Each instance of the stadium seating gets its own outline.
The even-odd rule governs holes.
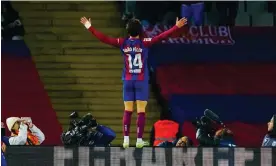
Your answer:
[[[120,25],[120,16],[115,2],[74,2],[70,3],[66,2],[14,2],[14,7],[19,11],[26,29],[26,34],[25,39],[30,49],[41,79],[48,94],[51,99],[52,105],[63,128],[66,129],[69,123],[68,115],[73,111],[78,111],[81,115],[90,112],[98,119],[99,123],[109,126],[117,132],[117,138],[113,144],[121,144],[122,138],[122,126],[121,128],[123,109],[121,76],[122,62],[122,58],[119,50],[102,43],[86,31],[79,21],[80,17],[84,16],[91,17],[93,25],[101,31],[111,36],[118,37],[122,35],[124,30]],[[148,109],[149,110],[146,131],[148,131],[158,116],[156,102],[153,98],[150,101]],[[133,126],[131,133],[131,138],[136,138],[136,130],[135,125],[136,116],[133,116],[132,122]],[[146,139],[149,136],[147,132]]]
[[[239,8],[236,20],[236,25],[239,26],[252,26],[256,27],[261,26],[273,26],[274,21],[273,14],[267,12],[267,2],[265,1],[259,1],[261,2],[253,1],[241,2],[243,1],[239,2]]]
[[[238,11],[236,19],[236,26],[256,26],[254,27],[261,26],[273,26],[274,24],[274,18],[273,13],[268,13],[267,10],[267,2],[247,1],[240,1],[239,4]],[[206,19],[205,25],[215,25],[217,24],[218,16],[219,13],[217,11],[214,3],[213,2],[210,12],[205,13],[205,21]]]
[[[267,11],[265,10],[267,2],[263,1],[258,1],[260,2],[256,1],[251,1],[253,2],[249,2],[245,3],[247,4],[247,12],[250,14],[256,14],[264,13]]]
[[[236,26],[249,26],[250,24],[250,15],[249,17],[248,13],[244,12],[239,12],[241,13],[238,13],[235,22],[236,20]]]
[[[273,26],[273,22],[274,22],[273,18],[273,14],[271,13],[260,13],[262,14],[257,13],[256,14],[252,14],[252,26],[256,26],[254,27],[261,26]]]

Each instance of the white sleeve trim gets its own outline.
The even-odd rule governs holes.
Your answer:
[[[151,41],[153,39],[151,38],[144,38],[143,42],[144,41]]]
[[[117,38],[117,43],[120,44],[120,38]]]
[[[87,21],[84,25],[86,28],[87,29],[89,29],[91,27],[91,23]]]

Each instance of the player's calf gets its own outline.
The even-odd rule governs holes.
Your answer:
[[[133,102],[131,101],[126,101],[124,102],[125,108],[123,118],[123,125],[124,139],[123,146],[124,148],[128,148],[129,146],[129,136],[130,130],[131,120],[133,109]]]
[[[137,125],[137,138],[136,147],[139,148],[140,148],[147,145],[147,142],[144,142],[143,139],[144,130],[146,118],[145,110],[147,105],[147,101],[141,101],[140,100],[136,101],[137,103],[137,112],[138,114],[136,123]]]

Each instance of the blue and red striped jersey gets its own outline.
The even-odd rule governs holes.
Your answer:
[[[120,48],[124,59],[124,66],[122,76],[122,80],[148,80],[149,78],[149,73],[147,65],[148,53],[148,49],[145,45],[145,44],[141,39],[135,38],[130,38],[124,40]]]

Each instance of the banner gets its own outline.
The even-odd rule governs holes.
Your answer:
[[[235,44],[235,42],[232,37],[230,28],[225,26],[210,26],[202,27],[193,26],[189,27],[185,27],[179,30],[168,38],[168,40],[163,40],[162,43],[177,44],[205,44],[210,45],[208,44],[220,45],[218,44],[225,45],[231,45]],[[145,28],[144,29],[145,37],[152,38],[172,27],[166,26],[154,25],[156,26]]]
[[[176,32],[167,39],[163,39],[162,44],[157,44],[152,46],[149,51],[149,60],[151,67],[155,68],[161,65],[167,64],[182,63],[234,63],[276,63],[276,58],[275,35],[274,31],[276,30],[274,27],[235,27],[231,28],[224,26],[208,26],[204,27],[186,26]],[[154,37],[171,27],[157,25],[156,26],[144,28],[144,33],[146,37]]]
[[[272,166],[276,164],[276,148],[260,148],[256,149],[244,148],[149,148],[138,149],[134,148],[123,149],[119,147],[113,147],[109,148],[99,147],[94,148],[84,147],[67,148],[63,147],[28,147],[24,146],[20,147],[16,146],[10,146],[7,151],[6,158],[9,165],[32,166],[111,166],[180,166],[184,165],[189,166]]]

